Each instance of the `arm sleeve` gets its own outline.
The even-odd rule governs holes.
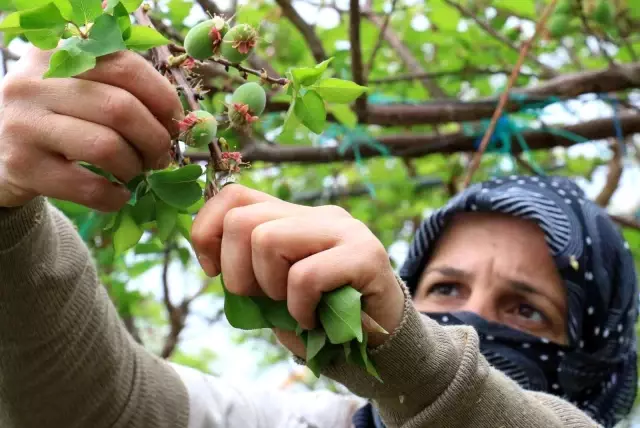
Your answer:
[[[59,212],[40,197],[22,207],[14,209],[0,208],[0,426],[4,428],[113,428],[187,428],[189,407],[187,391],[176,372],[166,363],[147,352],[132,339],[121,322],[104,288],[100,286],[88,249],[80,239],[71,223]]]
[[[355,394],[371,399],[379,410],[386,425],[390,428],[407,428],[430,427],[457,428],[467,427],[482,428],[534,428],[571,427],[575,428],[598,427],[596,423],[575,406],[555,396],[525,390],[499,371],[491,367],[479,350],[479,339],[474,329],[467,326],[442,326],[414,309],[408,289],[398,277],[399,283],[405,294],[405,305],[403,318],[400,325],[385,343],[370,352],[384,383],[380,383],[360,368],[338,361],[327,368],[323,374],[343,384]]]

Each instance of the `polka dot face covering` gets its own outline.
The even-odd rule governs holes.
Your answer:
[[[472,313],[426,314],[444,325],[469,324],[477,330],[481,340],[481,351],[490,363],[527,389],[547,392],[567,399],[604,426],[613,426],[630,411],[635,398],[637,381],[635,324],[638,314],[638,290],[633,258],[628,246],[606,212],[586,198],[581,189],[570,180],[558,177],[533,177],[511,176],[476,184],[458,195],[422,223],[412,242],[407,260],[399,273],[413,292],[438,237],[453,214],[472,211],[501,213],[535,221],[545,233],[545,239],[566,287],[568,309],[567,330],[570,344],[562,346],[500,324],[489,322]]]

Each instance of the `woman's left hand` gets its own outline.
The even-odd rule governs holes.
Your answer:
[[[210,277],[223,273],[226,288],[232,293],[240,295],[265,295],[276,300],[287,300],[289,311],[304,329],[312,329],[316,324],[315,309],[323,293],[349,284],[363,294],[363,309],[389,333],[393,332],[401,321],[404,304],[404,294],[397,281],[384,246],[363,223],[355,219],[345,210],[336,206],[307,207],[286,202],[264,193],[253,190],[238,184],[232,184],[224,187],[220,193],[208,201],[197,216],[192,229],[192,241],[202,267]],[[300,340],[293,332],[275,331],[280,341],[296,355],[304,357],[304,348]],[[386,335],[371,334],[370,346],[380,345],[385,339]]]

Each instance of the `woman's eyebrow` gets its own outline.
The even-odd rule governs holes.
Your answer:
[[[428,274],[432,272],[437,272],[443,275],[451,277],[463,279],[471,277],[473,275],[469,272],[465,271],[461,269],[446,265],[437,266],[428,268],[424,273]]]
[[[544,295],[539,289],[528,283],[520,280],[508,280],[509,285],[516,290],[524,293],[531,294]]]

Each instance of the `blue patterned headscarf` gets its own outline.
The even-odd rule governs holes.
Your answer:
[[[422,223],[412,242],[408,257],[399,273],[413,293],[437,240],[452,215],[458,212],[495,212],[535,221],[544,232],[547,244],[566,287],[568,307],[567,329],[569,340],[568,346],[561,346],[507,327],[486,321],[471,313],[428,314],[443,324],[472,324],[479,332],[482,352],[492,365],[504,372],[526,389],[544,391],[568,399],[604,426],[612,426],[630,412],[635,398],[637,385],[635,324],[638,314],[637,276],[629,247],[605,211],[589,200],[575,183],[566,178],[513,176],[506,178],[498,178],[475,185],[460,193]]]

